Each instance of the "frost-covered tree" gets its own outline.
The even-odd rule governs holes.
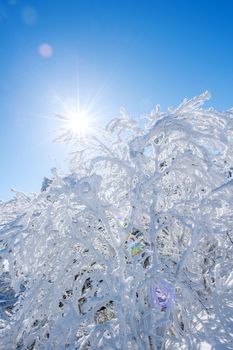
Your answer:
[[[51,181],[43,186],[43,191],[35,196],[16,192],[13,200],[0,204],[0,252],[2,271],[0,286],[0,348],[6,350],[99,349],[118,350],[204,349],[204,344],[209,344],[208,349],[232,349],[233,273],[233,111],[220,112],[200,107],[210,94],[206,93],[190,100],[186,100],[176,109],[169,109],[167,113],[162,113],[158,107],[147,116],[144,124],[131,119],[122,108],[120,117],[110,122],[102,134],[78,140],[71,130],[61,131],[57,140],[64,142],[74,142],[74,151],[70,160],[70,173],[66,176],[59,175],[56,169],[52,169]]]

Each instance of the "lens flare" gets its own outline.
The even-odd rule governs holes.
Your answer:
[[[52,46],[46,43],[41,44],[38,48],[38,51],[39,55],[45,58],[50,58],[53,54],[53,50]]]
[[[23,8],[21,13],[22,19],[27,25],[32,25],[36,23],[38,18],[37,12],[34,7],[29,6],[27,6]]]
[[[135,256],[141,253],[141,244],[138,242],[136,242],[132,244],[131,247],[131,252],[132,256]]]
[[[120,216],[118,216],[117,219],[118,226],[122,228],[122,229],[126,227],[127,225],[126,221]]]
[[[167,309],[171,308],[172,305],[175,299],[175,292],[171,284],[163,280],[151,286],[151,294],[152,302],[153,304],[161,309],[161,311],[165,311]]]
[[[125,241],[127,249],[132,257],[134,257],[138,255],[142,252],[143,248],[143,246],[142,242],[138,241],[137,237],[131,234],[133,233],[128,233],[126,237],[125,236]]]

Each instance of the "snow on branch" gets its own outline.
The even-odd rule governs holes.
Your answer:
[[[85,143],[75,140],[75,148],[70,159],[70,173],[65,176],[53,169],[51,179],[44,178],[41,193],[33,196],[15,192],[15,198],[7,203],[0,202],[0,261],[2,268],[0,283],[0,348],[8,350],[45,349],[88,349],[151,350],[202,349],[203,342],[208,342],[211,349],[230,349],[232,339],[233,255],[233,199],[232,192],[233,170],[233,111],[222,112],[200,108],[210,96],[208,92],[189,100],[185,100],[178,108],[162,113],[158,107],[147,116],[144,124],[130,119],[125,110],[121,109],[121,116],[109,123],[103,135],[86,137]],[[62,133],[59,141],[69,142],[69,131]]]

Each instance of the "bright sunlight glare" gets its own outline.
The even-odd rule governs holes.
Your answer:
[[[72,138],[74,137],[75,138],[82,139],[89,135],[93,132],[93,119],[91,123],[90,115],[84,110],[80,109],[76,111],[72,111],[71,109],[66,108],[66,112],[65,115],[56,114],[56,117],[61,120],[62,120],[62,129],[59,130],[64,134],[69,133]]]
[[[77,96],[74,100],[73,98],[65,100],[60,98],[57,94],[54,94],[55,98],[58,102],[62,109],[61,113],[55,114],[56,118],[62,122],[60,129],[57,130],[57,138],[54,140],[60,140],[62,139],[67,141],[73,139],[74,142],[86,139],[94,138],[102,132],[100,120],[100,116],[104,115],[98,109],[96,105],[96,96],[81,106],[79,98],[79,93],[77,93]]]
[[[79,113],[72,115],[68,118],[67,123],[67,128],[71,130],[74,134],[82,136],[86,136],[84,135],[87,134],[90,128],[90,122],[87,116],[83,113],[79,112]]]

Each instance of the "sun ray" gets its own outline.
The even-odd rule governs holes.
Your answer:
[[[61,108],[61,112],[55,114],[58,120],[62,123],[60,130],[62,135],[69,134],[73,139],[75,141],[86,138],[90,139],[95,136],[100,137],[103,132],[104,128],[101,123],[104,123],[104,119],[109,118],[105,111],[100,111],[99,104],[101,98],[103,94],[106,87],[103,86],[97,90],[95,94],[90,97],[86,96],[86,101],[81,103],[80,95],[80,91],[79,76],[77,76],[77,82],[75,90],[73,95],[73,99],[68,99],[64,100],[54,91],[52,91],[54,97],[60,106]]]

